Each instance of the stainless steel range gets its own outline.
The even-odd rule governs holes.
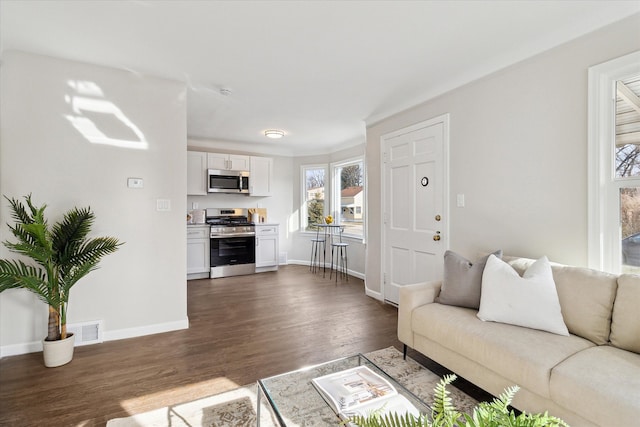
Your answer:
[[[210,225],[210,254],[211,270],[210,277],[215,278],[255,273],[255,226],[248,221],[248,213],[246,209],[206,209],[206,223]]]

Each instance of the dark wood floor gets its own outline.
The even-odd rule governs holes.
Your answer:
[[[402,350],[402,345],[397,339],[397,309],[364,295],[364,282],[353,277],[337,283],[310,273],[304,266],[284,266],[279,271],[256,275],[188,282],[188,312],[190,329],[75,348],[74,358],[70,364],[56,368],[44,368],[41,352],[0,359],[0,426],[104,426],[108,420],[196,399],[252,383],[262,378],[341,357],[392,346]],[[411,349],[409,355],[441,376],[448,371]],[[480,400],[490,396],[460,378],[455,385]]]
[[[258,379],[351,354],[392,346],[402,348],[396,336],[397,309],[365,296],[363,281],[350,277],[348,282],[335,283],[311,273],[304,266],[285,266],[278,271],[256,275],[188,282],[188,310],[190,329],[75,348],[74,361],[62,367],[46,369],[43,365],[41,352],[6,358],[0,360],[0,426],[103,426],[107,420],[195,399],[254,382]]]

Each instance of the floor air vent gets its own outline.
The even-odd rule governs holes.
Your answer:
[[[75,336],[75,346],[79,346],[99,343],[103,342],[103,328],[102,321],[93,321],[89,322],[71,324],[67,325],[67,332],[73,332]]]

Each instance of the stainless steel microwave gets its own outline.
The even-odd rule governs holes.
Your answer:
[[[239,171],[219,170],[209,169],[207,176],[207,191],[210,193],[224,193],[245,194],[249,193],[249,171]]]

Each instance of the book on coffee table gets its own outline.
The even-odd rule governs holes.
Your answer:
[[[366,366],[358,366],[349,369],[312,379],[312,383],[324,399],[341,418],[346,419],[359,415],[366,417],[372,413],[378,411],[382,414],[394,412],[403,416],[408,412],[416,417],[420,415],[416,407],[406,398],[400,394],[390,382]]]

